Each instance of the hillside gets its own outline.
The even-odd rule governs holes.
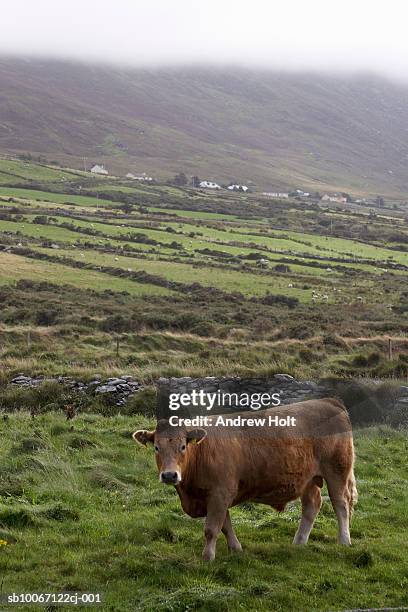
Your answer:
[[[359,193],[381,194],[406,197],[408,186],[406,167],[408,155],[408,87],[373,76],[354,77],[307,74],[284,74],[236,69],[198,69],[136,70],[36,60],[0,59],[0,151],[4,153],[21,152],[41,153],[52,159],[82,168],[82,156],[88,157],[88,163],[105,162],[111,172],[146,171],[159,178],[181,171],[222,181],[236,180],[253,183],[261,189],[279,189],[298,186],[314,190],[335,189]]]

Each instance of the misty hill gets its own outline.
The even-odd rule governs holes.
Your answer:
[[[180,171],[219,181],[253,182],[261,189],[280,189],[297,186],[317,190],[327,189],[399,195],[408,193],[408,86],[372,76],[356,77],[280,73],[229,68],[187,68],[152,70],[136,70],[37,60],[0,59],[0,152],[27,152],[44,154],[49,158],[82,168],[82,156],[88,157],[88,163],[105,163],[112,173],[146,172],[160,179]]]

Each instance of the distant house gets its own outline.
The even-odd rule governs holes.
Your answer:
[[[228,190],[235,191],[241,191],[245,192],[248,191],[248,186],[244,185],[240,185],[234,184],[235,185],[230,185],[228,186]]]
[[[303,190],[297,189],[296,189],[295,193],[297,197],[310,197],[310,193],[308,192],[304,192]]]
[[[105,169],[103,165],[94,165],[91,169],[91,173],[102,175],[108,175],[108,171]]]
[[[344,203],[348,202],[346,197],[341,195],[342,194],[331,194],[333,195],[328,194],[324,194],[321,199],[321,201],[334,202],[340,203]]]
[[[141,174],[143,175],[137,176],[131,173],[126,174],[126,178],[133,180],[144,181],[148,182],[152,182],[153,180],[153,178],[149,176],[146,175],[146,173]]]
[[[289,193],[287,192],[263,192],[262,195],[272,198],[289,198]]]
[[[219,185],[216,183],[211,181],[203,180],[205,181],[201,181],[199,185],[201,188],[212,189],[221,189],[220,185]]]

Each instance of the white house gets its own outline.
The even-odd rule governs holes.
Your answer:
[[[228,190],[237,191],[241,191],[245,192],[248,191],[248,186],[244,185],[238,185],[234,184],[236,185],[230,185],[228,186]]]
[[[153,180],[153,178],[149,176],[146,175],[146,173],[144,173],[140,176],[137,176],[131,173],[126,174],[126,178],[134,180],[150,182],[154,181]]]
[[[105,169],[103,165],[94,165],[91,169],[91,173],[102,175],[108,175],[108,171]]]
[[[285,192],[263,192],[262,195],[272,198],[289,198],[289,193]]]
[[[221,189],[221,188],[217,183],[210,181],[204,180],[206,181],[201,181],[199,185],[201,188],[214,189]]]
[[[347,202],[347,198],[339,194],[334,194],[332,195],[326,194],[322,196],[321,201],[325,201],[341,203],[345,203]]]

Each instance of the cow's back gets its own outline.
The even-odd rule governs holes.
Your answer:
[[[279,510],[283,509],[286,503],[299,497],[307,484],[314,478],[323,479],[327,466],[341,470],[353,468],[354,455],[350,421],[346,409],[338,400],[330,398],[302,402],[257,412],[236,413],[224,416],[231,418],[238,416],[245,422],[245,418],[274,417],[281,419],[292,417],[297,421],[295,426],[271,426],[261,427],[243,426],[231,427],[215,426],[207,428],[207,438],[199,445],[189,449],[188,468],[179,491],[195,507],[200,507],[202,516],[207,498],[216,491],[230,498],[230,506],[249,500],[270,504]]]

